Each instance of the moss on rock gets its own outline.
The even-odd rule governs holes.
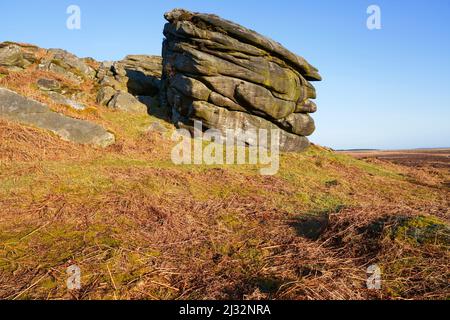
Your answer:
[[[412,244],[422,244],[450,246],[450,226],[445,222],[435,217],[429,216],[420,216],[416,217],[401,217],[392,229],[391,235],[395,240],[408,242]]]

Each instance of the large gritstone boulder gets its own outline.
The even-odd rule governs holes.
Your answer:
[[[191,127],[195,121],[202,121],[204,129],[215,128],[225,133],[226,129],[241,129],[276,128],[281,130],[280,151],[302,151],[309,145],[307,137],[315,131],[314,121],[308,114],[316,111],[317,107],[310,99],[316,99],[315,89],[309,81],[321,81],[319,71],[302,58],[289,51],[278,43],[244,27],[210,14],[193,13],[183,10],[177,9],[165,14],[165,18],[169,21],[164,28],[165,38],[163,48],[162,104],[170,109],[173,122],[181,125]]]

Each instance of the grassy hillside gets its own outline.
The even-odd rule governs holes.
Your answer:
[[[449,171],[429,168],[409,168],[375,160],[362,161],[316,146],[301,154],[283,154],[277,176],[261,176],[256,166],[175,166],[170,159],[172,126],[156,118],[111,111],[94,103],[93,86],[86,84],[80,90],[86,92],[85,102],[91,106],[88,110],[77,112],[55,104],[44,97],[33,84],[37,71],[29,70],[20,74],[6,75],[0,79],[0,85],[49,104],[53,109],[71,116],[98,122],[116,134],[117,144],[106,149],[71,144],[43,131],[0,120],[0,297],[11,299],[137,299],[193,299],[197,298],[282,299],[449,298],[449,190],[444,183],[449,180]],[[82,290],[69,292],[66,287],[66,267],[77,264],[82,270]],[[378,263],[382,270],[382,291],[366,290],[367,266]],[[160,133],[147,130],[153,122],[160,122],[169,131]]]

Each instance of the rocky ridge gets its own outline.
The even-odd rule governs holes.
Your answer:
[[[143,55],[130,55],[119,61],[98,62],[91,58],[80,58],[62,49],[43,49],[32,45],[9,42],[0,43],[0,76],[33,68],[58,75],[78,86],[88,83],[95,89],[96,103],[110,109],[141,114],[151,113],[168,120],[181,127],[192,128],[194,121],[201,121],[205,129],[215,128],[224,134],[229,129],[245,132],[250,129],[280,129],[280,151],[302,151],[309,146],[308,138],[315,130],[315,124],[310,114],[316,112],[317,106],[312,100],[316,98],[316,91],[310,81],[321,81],[318,70],[301,57],[289,51],[280,44],[244,27],[214,15],[190,12],[182,9],[176,9],[164,15],[168,22],[165,26],[162,57]],[[34,85],[56,103],[81,111],[89,108],[84,102],[86,93],[66,86],[55,79],[38,78]]]
[[[81,112],[92,109],[91,105],[85,104],[86,98],[91,92],[84,92],[81,88],[86,84],[96,92],[98,104],[114,110],[119,110],[132,113],[147,114],[150,108],[159,104],[159,83],[162,71],[161,58],[152,56],[128,56],[123,60],[115,62],[106,62],[100,63],[91,58],[80,58],[66,51],[59,49],[45,49],[32,45],[10,42],[0,43],[0,79],[9,75],[20,74],[24,72],[41,71],[52,77],[36,77],[30,85],[40,90],[40,95],[47,97],[56,104],[65,106],[70,109]],[[0,88],[0,116],[9,120],[51,131],[66,140],[77,143],[88,144],[105,147],[114,143],[115,139],[114,135],[95,123],[84,120],[75,119],[53,111],[46,105],[28,98],[5,88]]]

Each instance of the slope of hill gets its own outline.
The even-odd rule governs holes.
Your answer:
[[[0,85],[44,103],[56,111],[75,118],[95,122],[115,134],[116,143],[106,148],[69,143],[46,131],[0,119],[0,297],[8,299],[226,299],[366,299],[449,298],[449,190],[445,183],[450,180],[448,170],[430,167],[410,168],[374,159],[360,160],[315,145],[304,153],[282,154],[279,173],[274,176],[261,176],[257,166],[210,166],[206,165],[178,166],[171,161],[173,127],[159,118],[110,109],[96,103],[96,85],[90,78],[77,85],[51,71],[40,71],[30,67],[18,73],[3,72]],[[83,102],[89,108],[78,110],[56,103],[35,86],[35,81],[43,76],[63,82],[67,87],[83,91]],[[368,290],[366,284],[368,267],[375,264],[381,268],[382,290]],[[67,288],[67,267],[80,266],[82,289],[71,292]]]

